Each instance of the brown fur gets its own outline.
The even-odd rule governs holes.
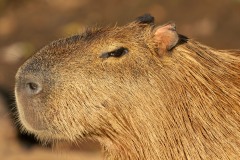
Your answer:
[[[19,113],[19,118],[24,130],[34,134],[41,140],[65,140],[75,142],[90,139],[101,143],[106,159],[146,159],[150,160],[165,159],[240,159],[240,51],[222,51],[211,48],[192,40],[187,40],[182,37],[179,42],[183,42],[170,50],[160,51],[165,53],[160,56],[153,34],[153,26],[146,24],[141,24],[134,22],[122,27],[105,28],[86,32],[82,35],[56,41],[45,47],[27,61],[19,70],[16,77],[16,97]],[[29,77],[44,84],[42,92],[31,97],[26,96],[21,89],[22,83]],[[122,46],[128,48],[129,52],[120,58],[111,57],[106,59],[98,58],[102,53],[113,50]]]

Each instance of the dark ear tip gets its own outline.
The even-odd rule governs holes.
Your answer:
[[[169,26],[170,24],[172,28],[176,30],[176,26],[175,22],[171,21],[170,23],[169,21]]]
[[[141,16],[136,19],[137,22],[143,24],[154,24],[154,17],[147,13],[148,14],[145,14]]]

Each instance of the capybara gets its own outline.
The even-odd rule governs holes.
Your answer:
[[[85,33],[55,41],[46,46],[30,58],[20,67],[16,75],[16,84],[15,91],[20,123],[25,131],[35,134],[37,138],[43,141],[53,141],[64,140],[76,143],[89,139],[100,143],[105,159],[133,160],[138,159],[148,160],[165,159],[240,159],[240,50],[218,50],[211,48],[177,33],[174,22],[159,26],[154,25],[154,18],[149,15],[145,15],[128,24],[120,27],[116,26],[96,29],[87,29]]]

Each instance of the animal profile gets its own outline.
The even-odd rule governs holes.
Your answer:
[[[158,26],[154,24],[154,18],[147,14],[130,23],[125,25],[88,30],[84,33],[52,42],[28,59],[19,69],[16,76],[16,84],[15,91],[19,120],[24,131],[32,133],[40,140],[53,142],[60,140],[77,143],[87,140],[99,142],[105,159],[131,160],[140,159],[154,160],[165,159],[240,159],[240,50],[218,50],[202,44],[177,33],[175,24],[172,22]]]

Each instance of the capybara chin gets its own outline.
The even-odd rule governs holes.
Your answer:
[[[111,27],[96,29],[89,29],[83,34],[55,41],[46,46],[26,61],[19,69],[16,76],[16,84],[15,91],[20,123],[25,131],[35,134],[40,140],[65,140],[76,143],[87,138],[100,143],[106,159],[134,160],[139,159],[145,160],[166,159],[240,159],[240,51],[217,50],[204,45],[177,33],[174,22],[159,26],[155,26],[151,15],[145,15],[122,27]]]

